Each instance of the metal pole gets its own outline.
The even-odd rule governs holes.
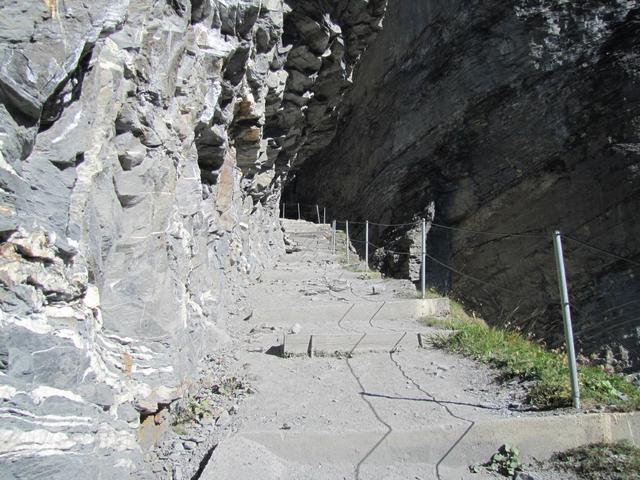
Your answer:
[[[369,223],[367,219],[365,229],[365,270],[368,271],[369,269],[368,259],[369,255]]]
[[[297,206],[298,220],[302,219],[301,218],[301,214],[300,205],[301,204],[297,203]]]
[[[316,209],[317,213],[318,223],[319,224],[321,223],[321,219],[320,214],[319,207],[316,203]]]
[[[332,223],[332,250],[333,254],[335,254],[336,246],[336,220],[333,220]]]
[[[323,223],[326,224],[326,207],[323,207]]]
[[[282,205],[281,218],[284,219],[285,217],[285,211],[286,205],[283,201]]]
[[[346,252],[347,264],[351,263],[350,262],[350,249],[349,230],[349,222],[350,221],[346,220]]]
[[[558,277],[559,287],[564,325],[564,329],[570,372],[573,402],[575,408],[580,410],[580,396],[578,376],[575,353],[570,306],[562,246],[561,235],[560,231],[555,231],[553,235],[555,256]]]
[[[426,221],[423,217],[422,222],[422,240],[421,244],[422,248],[421,261],[421,287],[422,299],[426,299]]]

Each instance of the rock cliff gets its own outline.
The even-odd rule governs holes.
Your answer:
[[[344,0],[338,2],[263,0],[98,0],[86,3],[78,0],[6,1],[0,7],[0,342],[0,459],[4,478],[128,478],[132,471],[144,470],[137,432],[141,419],[148,418],[187,392],[203,357],[230,342],[251,310],[242,291],[283,249],[278,207],[283,179],[299,150],[314,151],[328,142],[335,128],[334,112],[357,61],[380,27],[386,1]]]
[[[326,204],[332,217],[400,223],[429,218],[429,284],[455,295],[496,322],[514,324],[556,342],[561,338],[550,231],[556,228],[601,250],[567,242],[567,255],[579,342],[586,352],[602,350],[624,368],[637,368],[640,223],[634,219],[640,204],[640,7],[637,0],[568,2],[540,0],[485,1],[317,0],[5,0],[0,7],[0,446],[1,478],[125,478],[146,475],[139,435],[141,422],[161,421],[163,409],[189,391],[204,357],[230,348],[252,311],[243,291],[285,249],[277,216],[284,187],[301,202]],[[388,272],[416,278],[417,228],[376,226],[371,240],[380,247],[372,258]],[[388,251],[410,251],[407,258]]]
[[[639,260],[640,154],[640,4],[636,1],[559,2],[542,0],[492,1],[436,1],[411,2],[391,0],[383,29],[363,57],[354,77],[354,84],[339,111],[339,134],[325,150],[301,159],[288,194],[302,202],[328,204],[332,218],[402,224],[424,216],[441,225],[463,229],[453,230],[431,225],[427,250],[438,261],[428,261],[429,284],[455,295],[496,323],[511,323],[559,344],[562,334],[550,233],[554,228],[619,257],[635,259],[635,264],[565,239],[578,342],[584,350],[617,357],[620,368],[638,367]],[[372,242],[389,250],[414,252],[416,230],[384,228],[372,231]],[[379,249],[375,258],[389,272],[408,272],[407,258]],[[479,234],[473,231],[519,233],[524,236]]]

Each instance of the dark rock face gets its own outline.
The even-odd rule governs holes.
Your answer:
[[[291,46],[284,69],[289,73],[282,108],[267,119],[267,132],[280,135],[273,139],[279,150],[278,162],[285,172],[300,159],[306,158],[328,145],[335,135],[338,110],[343,94],[353,82],[352,75],[354,67],[369,44],[381,28],[388,0],[355,1],[351,0],[330,1],[316,0],[291,1],[292,11],[285,21],[285,42]]]
[[[340,112],[339,134],[325,150],[304,160],[293,188],[301,202],[330,205],[332,217],[398,223],[429,216],[429,205],[435,204],[435,223],[464,229],[495,232],[522,232],[528,235],[486,235],[431,226],[428,242],[429,253],[438,260],[428,263],[429,284],[450,291],[497,323],[510,323],[537,333],[555,344],[562,338],[550,231],[556,228],[605,250],[638,261],[640,253],[638,211],[640,204],[640,5],[636,2],[549,2],[538,0],[502,2],[449,1],[402,2],[390,1],[384,29],[364,55]],[[603,351],[618,358],[620,367],[638,367],[639,267],[565,239],[571,294],[575,306],[577,341],[588,351]],[[372,242],[398,241],[404,234],[396,229],[375,229]],[[378,251],[379,260],[391,271],[408,270],[391,256]]]
[[[187,391],[203,357],[230,343],[251,310],[242,291],[284,248],[277,212],[283,178],[289,162],[321,123],[326,127],[355,63],[379,26],[386,2],[359,0],[335,2],[284,2],[280,0],[101,0],[86,2],[77,0],[7,1],[0,6],[0,408],[0,463],[7,478],[128,478],[132,471],[143,471],[141,447],[137,438],[141,418],[149,418]],[[294,96],[309,99],[309,111],[289,101]],[[296,109],[302,124],[283,119]],[[171,475],[154,471],[149,478]]]

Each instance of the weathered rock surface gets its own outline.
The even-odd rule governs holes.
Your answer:
[[[238,324],[251,313],[244,288],[285,249],[277,214],[282,182],[290,160],[322,121],[326,125],[354,66],[380,24],[386,1],[290,2],[279,0],[98,0],[93,2],[50,0],[25,2],[10,0],[0,6],[0,388],[0,461],[3,478],[129,478],[132,472],[144,476],[143,451],[159,441],[167,405],[188,393],[203,358],[232,340]],[[326,96],[309,102],[313,115],[285,98],[311,97],[317,93]],[[282,120],[294,109],[303,123]],[[289,141],[287,159],[275,164],[285,145]]]
[[[549,2],[540,0],[489,2],[433,1],[413,2],[390,1],[384,28],[364,55],[340,112],[339,135],[324,151],[304,159],[291,193],[301,202],[331,206],[331,217],[401,224],[429,214],[429,205],[434,202],[436,223],[474,230],[500,232],[532,232],[541,236],[484,235],[432,227],[428,241],[430,254],[463,274],[455,273],[432,261],[428,264],[429,283],[454,294],[498,323],[514,323],[556,342],[562,337],[550,231],[556,228],[615,254],[638,260],[640,224],[637,220],[640,185],[638,170],[640,146],[640,4],[636,1]],[[589,351],[600,351],[604,344],[622,367],[638,366],[639,267],[566,241],[571,294],[575,305],[577,341]],[[397,229],[374,230],[372,242],[378,244],[403,237]],[[391,270],[408,271],[390,254],[379,260]]]

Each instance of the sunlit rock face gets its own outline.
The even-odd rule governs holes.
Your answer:
[[[232,341],[251,309],[242,293],[245,287],[283,251],[278,209],[282,182],[292,160],[306,144],[328,143],[331,118],[357,61],[380,26],[386,1],[299,2],[275,0],[174,0],[8,1],[0,5],[0,384],[0,460],[3,472],[14,478],[127,478],[132,471],[144,472],[138,433],[141,418],[150,418],[186,392],[202,358]]]
[[[640,5],[635,1],[550,2],[537,0],[498,2],[429,1],[411,2],[390,1],[383,29],[364,55],[354,75],[354,85],[339,110],[339,133],[327,148],[303,160],[289,194],[303,202],[330,206],[330,218],[400,223],[423,217],[434,218],[435,223],[465,229],[496,232],[529,232],[534,236],[486,235],[431,226],[428,236],[428,253],[460,274],[430,260],[427,267],[429,284],[454,294],[496,324],[510,323],[539,334],[556,345],[563,338],[550,233],[554,228],[608,251],[639,261],[640,166]],[[639,269],[635,265],[564,240],[578,342],[588,352],[599,352],[617,360],[618,367],[638,367]],[[371,242],[395,251],[410,251],[413,257],[377,251],[374,258],[390,273],[416,276],[414,258],[419,231],[409,228],[374,228]]]

